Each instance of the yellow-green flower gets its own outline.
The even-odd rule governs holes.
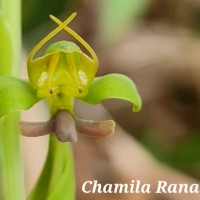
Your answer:
[[[70,141],[77,141],[77,133],[96,137],[104,137],[112,134],[114,130],[114,122],[110,120],[99,122],[78,119],[74,112],[74,98],[77,98],[87,103],[93,104],[97,104],[105,99],[112,98],[116,98],[126,100],[133,103],[133,111],[139,111],[141,107],[141,99],[134,84],[131,79],[124,75],[115,73],[95,78],[98,66],[98,60],[95,53],[86,41],[85,41],[75,32],[71,28],[67,26],[77,14],[75,12],[63,22],[50,14],[50,18],[59,25],[39,42],[33,49],[29,55],[27,63],[28,70],[29,82],[24,80],[9,76],[0,76],[0,117],[15,111],[28,109],[43,98],[46,99],[50,109],[51,117],[50,121],[34,123],[26,122],[21,122],[21,132],[26,136],[37,136],[51,133],[55,133],[58,139],[63,142]],[[34,58],[36,53],[53,37],[62,30],[64,30],[75,38],[88,52],[90,56],[86,55],[75,43],[68,41],[58,41],[49,46],[43,56],[38,58]]]
[[[74,13],[66,20],[62,24],[58,19],[51,15],[50,16],[52,20],[53,20],[60,25],[56,28],[37,44],[31,52],[28,58],[28,63],[27,61],[29,79],[34,88],[37,90],[38,97],[46,99],[53,115],[59,110],[69,110],[73,115],[73,107],[74,97],[82,97],[87,95],[88,91],[88,87],[94,78],[98,67],[98,60],[96,55],[92,49],[80,36],[67,26],[70,21],[77,15]],[[34,56],[41,47],[60,31],[64,29],[65,30],[81,43],[88,51],[91,55],[91,58],[86,55],[75,43],[68,41],[59,41],[49,46],[46,51],[44,56],[34,59]]]

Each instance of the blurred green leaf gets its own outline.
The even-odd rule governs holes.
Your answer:
[[[101,41],[105,43],[114,41],[115,40],[124,32],[128,31],[128,28],[133,25],[140,15],[141,16],[144,12],[145,10],[148,6],[150,1],[148,0],[124,0],[126,1],[120,0],[107,0],[102,2],[100,11],[99,20],[99,29]]]
[[[199,133],[195,134],[192,134],[184,140],[179,143],[181,144],[178,144],[172,156],[171,157],[172,162],[176,164],[179,163],[187,165],[199,163],[200,165],[200,137]]]
[[[0,116],[6,112],[9,111],[15,110],[16,103],[14,98],[13,92],[16,94],[15,90],[18,86],[17,80],[12,84],[13,88],[4,88],[8,84],[9,86],[9,78],[1,77],[7,75],[13,76],[17,76],[20,70],[21,56],[21,0],[1,0],[0,3]],[[19,113],[13,113],[5,116],[0,119],[0,188],[0,200],[24,200],[25,196],[22,165],[21,158],[20,144],[18,130],[18,122],[20,118]],[[19,98],[17,101],[19,102]],[[23,103],[23,99],[21,104]]]
[[[29,200],[73,200],[75,199],[74,178],[73,165],[71,148],[69,143],[62,143],[56,140],[56,139],[52,134],[50,137],[49,145],[49,149],[46,161],[43,169],[39,179],[33,190],[29,196],[28,199]]]
[[[190,135],[189,136],[185,138],[181,138],[179,142],[174,146],[167,145],[171,142],[165,139],[163,141],[165,140],[165,143],[161,143],[157,141],[156,136],[156,135],[160,135],[164,133],[155,133],[147,131],[145,133],[141,134],[140,135],[140,142],[142,142],[154,155],[158,160],[185,172],[191,175],[196,177],[200,177],[199,166],[200,168],[200,156],[199,158],[200,150],[200,136],[199,132],[195,133],[190,133]]]
[[[23,80],[18,79],[14,77],[8,76],[0,76],[0,117],[7,114],[12,112],[21,110],[25,110],[31,107],[40,100],[36,95],[36,92],[29,83]]]
[[[5,75],[11,72],[10,66],[12,66],[12,59],[9,58],[12,56],[13,52],[12,46],[12,42],[10,34],[8,27],[8,19],[3,15],[3,11],[2,13],[0,9],[0,36],[1,40],[0,51],[0,73],[1,75]]]
[[[85,97],[79,98],[82,100],[88,103],[93,104],[97,104],[101,101],[105,99],[113,98],[126,100],[129,101],[134,104],[133,109],[133,111],[139,111],[141,108],[141,103],[142,105],[141,99],[137,91],[135,84],[127,76],[120,74],[111,74],[95,78],[91,85],[89,86],[88,93]]]

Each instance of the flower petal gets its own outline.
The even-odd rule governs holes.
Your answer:
[[[9,113],[16,111],[29,109],[31,107],[40,100],[36,95],[36,92],[29,83],[23,80],[18,79],[14,77],[8,76],[0,76],[0,117],[1,117]]]
[[[138,93],[135,85],[131,79],[124,75],[113,73],[115,74],[110,74],[100,77],[95,78],[93,82],[91,84],[88,89],[88,94],[84,97],[79,98],[81,99],[81,100],[91,104],[97,104],[101,101],[105,99],[108,99],[113,98],[126,100],[132,103],[133,103],[133,111],[137,112],[141,109],[141,105],[142,105],[141,99]]]

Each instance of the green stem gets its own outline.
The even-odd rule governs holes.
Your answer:
[[[0,58],[1,56],[0,63],[0,75],[9,75],[11,74],[16,76],[19,72],[19,70],[21,59],[20,60],[21,54],[21,0],[1,0],[0,3],[0,29],[1,27],[0,39],[1,43],[0,48]]]
[[[6,116],[6,117],[0,120],[0,160],[1,172],[0,170],[1,176],[1,189],[3,193],[3,198],[0,198],[0,199],[11,200],[24,200],[23,181],[21,167],[20,157],[19,138],[18,134],[16,130],[18,129],[17,124],[17,123],[19,119],[19,115],[15,113],[14,114]]]
[[[0,188],[0,199],[13,200],[21,200],[25,199],[24,194],[23,180],[20,156],[19,137],[17,124],[19,119],[19,113],[14,113],[0,119]],[[0,75],[7,75],[18,76],[20,66],[21,48],[21,25],[20,21],[21,5],[21,0],[1,0],[0,3],[0,53]]]

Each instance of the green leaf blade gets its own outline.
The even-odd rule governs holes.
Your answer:
[[[75,198],[75,190],[74,169],[71,146],[69,143],[61,143],[57,141],[54,135],[51,135],[50,138],[49,145],[49,149],[45,163],[43,169],[37,182],[32,191],[29,195],[27,199],[30,200],[47,200],[74,200]]]
[[[9,113],[21,110],[25,110],[30,108],[31,107],[40,100],[37,96],[36,92],[32,86],[27,82],[23,80],[18,79],[14,77],[8,76],[0,76],[0,117],[1,117]]]
[[[111,74],[100,77],[95,78],[91,85],[89,86],[89,90],[88,94],[84,97],[80,98],[81,100],[91,104],[97,104],[101,102],[102,100],[111,98],[120,99],[126,100],[132,103],[133,103],[133,111],[137,112],[141,109],[142,103],[140,96],[135,85],[132,81],[131,79],[124,75],[113,73],[115,74]]]

